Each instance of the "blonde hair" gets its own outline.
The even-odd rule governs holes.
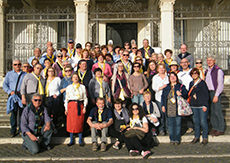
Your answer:
[[[147,90],[148,91],[144,91],[143,94],[143,96],[148,95],[152,96],[151,95],[151,92]]]

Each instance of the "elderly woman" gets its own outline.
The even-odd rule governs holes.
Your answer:
[[[184,85],[180,84],[179,81],[177,74],[175,72],[171,72],[169,75],[169,83],[163,90],[161,102],[162,106],[162,111],[166,114],[167,118],[168,126],[169,133],[170,143],[174,145],[179,145],[181,140],[181,118],[178,114],[178,111],[177,96],[181,96],[186,99],[187,97],[187,91]]]
[[[72,146],[74,143],[74,133],[78,133],[79,139],[79,145],[82,146],[84,145],[82,138],[83,127],[84,121],[84,116],[86,112],[86,107],[88,103],[87,95],[86,94],[86,90],[85,86],[79,83],[79,78],[77,73],[72,74],[72,78],[73,84],[69,85],[66,89],[65,109],[66,110],[65,113],[67,117],[67,122],[66,120],[67,128],[67,132],[71,133],[70,134],[70,142],[68,145],[68,146]]]
[[[71,78],[73,70],[71,65],[67,65],[64,70],[65,72],[65,76],[61,81],[60,87],[60,91],[63,95],[63,101],[65,100],[66,92],[66,87],[71,84],[72,84],[72,80]]]
[[[194,80],[190,83],[188,97],[188,101],[189,101],[193,111],[193,120],[195,132],[194,138],[191,143],[194,144],[199,142],[200,138],[200,132],[202,126],[202,137],[203,139],[202,144],[205,145],[208,143],[208,123],[207,119],[208,115],[209,92],[208,88],[205,81],[203,81],[200,77],[200,73],[199,69],[195,68],[193,68],[190,73],[190,74],[193,79]]]
[[[112,94],[115,100],[116,99],[121,99],[122,101],[127,100],[129,99],[131,94],[129,88],[129,82],[128,84],[129,75],[125,72],[124,71],[124,66],[122,62],[118,62],[117,73],[113,75],[111,79],[112,83],[111,85]]]
[[[55,69],[52,67],[51,67],[47,69],[46,76],[45,94],[46,98],[45,103],[47,107],[48,111],[48,113],[53,120],[54,124],[56,124],[57,115],[59,111],[59,102],[60,102],[58,97],[60,93],[59,90],[60,85],[61,81],[62,80],[58,77],[56,75]]]
[[[91,79],[89,83],[88,90],[89,90],[89,94],[93,104],[95,104],[96,100],[98,97],[103,98],[107,99],[106,100],[106,102],[107,106],[110,102],[111,104],[111,94],[109,84],[103,80],[102,74],[102,70],[100,68],[96,68],[94,71],[94,78]]]
[[[105,63],[105,56],[101,53],[99,53],[97,57],[98,62],[94,64],[92,68],[92,71],[93,73],[96,68],[100,68],[102,71],[103,80],[107,82],[109,82],[110,78],[111,78],[112,74],[111,68],[109,64]]]
[[[57,54],[57,58],[56,62],[51,66],[54,67],[55,70],[58,75],[61,71],[65,70],[64,69],[63,64],[62,58],[63,60],[63,56],[61,52],[58,52]]]

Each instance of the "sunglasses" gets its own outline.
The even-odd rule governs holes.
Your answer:
[[[202,64],[202,62],[196,62],[196,64]]]
[[[39,99],[32,99],[36,102],[41,102],[43,100]]]
[[[71,72],[73,70],[65,70],[65,72]]]
[[[138,108],[134,108],[131,110],[135,111],[139,109]]]
[[[138,49],[136,48],[131,48],[134,49]]]
[[[134,66],[134,68],[139,68],[139,66]]]
[[[62,58],[64,56],[57,56],[58,58]]]
[[[17,64],[12,64],[15,66],[21,66],[21,63]]]
[[[123,56],[129,56],[129,54],[123,54]]]

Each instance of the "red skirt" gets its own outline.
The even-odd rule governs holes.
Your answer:
[[[83,110],[84,107],[82,101],[80,104],[81,112],[79,116],[78,113],[78,106],[79,106],[77,101],[75,102],[76,101],[72,101],[68,103],[68,107],[67,122],[66,121],[67,125],[66,124],[67,128],[67,132],[72,133],[79,133],[83,132],[84,117]]]

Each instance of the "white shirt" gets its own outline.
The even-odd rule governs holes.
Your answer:
[[[54,95],[58,95],[57,96],[60,94],[59,87],[60,89],[61,79],[59,77],[56,77],[49,83],[48,90],[49,97]]]
[[[177,74],[180,82],[181,83],[184,85],[185,85],[186,89],[189,90],[189,85],[192,80],[193,82],[193,79],[190,75],[190,73],[191,69],[188,70],[190,71],[181,71]]]
[[[86,95],[87,95],[86,93],[86,89],[84,85],[80,84],[79,88],[76,90],[73,85],[72,83],[71,85],[67,86],[66,91],[65,107],[65,111],[66,110],[68,109],[68,101],[71,100],[75,100],[84,101],[84,107],[86,107],[88,103],[88,99]]]
[[[169,83],[168,77],[166,74],[164,79],[162,79],[159,75],[158,73],[157,75],[155,75],[152,79],[152,88],[155,92],[155,99],[159,102],[161,102],[161,98],[163,90],[164,89],[160,90],[158,89],[164,85]]]
[[[142,120],[138,119],[134,119],[130,118],[130,123],[134,124],[133,128],[134,127],[143,127],[144,122],[145,123],[148,123],[148,121],[146,117],[143,117]]]
[[[72,56],[70,60],[70,62],[72,66],[74,69],[74,71],[77,71],[77,66],[75,65],[79,63],[78,62],[82,59],[81,58],[77,53],[76,51],[75,56]]]

